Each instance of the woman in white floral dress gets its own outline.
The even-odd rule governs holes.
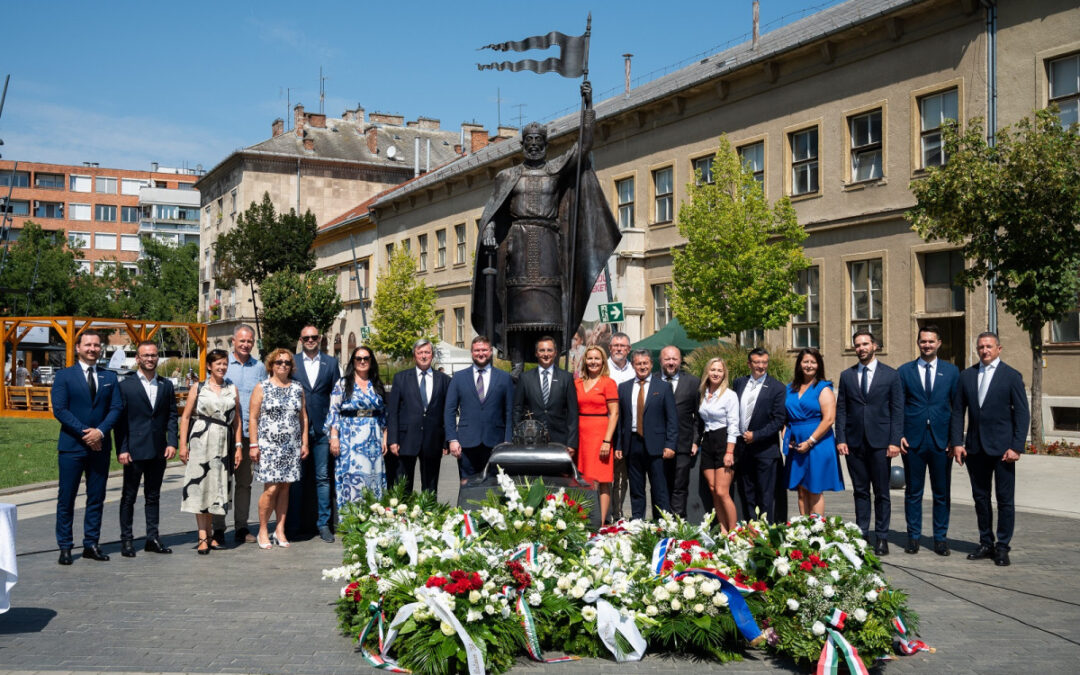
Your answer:
[[[363,488],[368,488],[380,496],[386,487],[384,456],[387,451],[385,394],[373,353],[367,346],[359,346],[354,350],[350,360],[350,372],[337,383],[331,395],[330,410],[323,428],[330,437],[330,453],[336,458],[335,471],[337,501],[339,508],[362,497]]]
[[[257,538],[260,548],[269,549],[275,544],[282,547],[290,546],[285,537],[285,523],[288,506],[290,483],[300,480],[300,461],[308,455],[308,424],[302,386],[290,378],[294,367],[292,354],[287,350],[279,348],[272,351],[267,361],[270,377],[255,386],[251,397],[249,416],[250,455],[253,463],[253,479],[264,482],[264,490],[259,500],[260,530]],[[275,533],[268,535],[268,523],[272,511],[277,513]]]

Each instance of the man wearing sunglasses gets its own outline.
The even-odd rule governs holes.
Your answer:
[[[322,429],[329,410],[331,391],[341,375],[337,361],[320,350],[320,330],[312,324],[302,328],[300,338],[302,350],[295,355],[292,377],[303,386],[308,423],[308,445],[312,452],[301,464],[301,480],[291,484],[288,521],[297,534],[315,528],[323,542],[333,543],[335,538],[329,527],[332,513],[329,437]],[[313,501],[317,503],[317,510],[310,508]],[[313,509],[316,517],[311,517]]]

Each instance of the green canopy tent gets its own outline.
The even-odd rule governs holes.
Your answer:
[[[653,355],[654,370],[659,367],[659,353],[665,347],[671,345],[679,347],[685,357],[693,350],[705,344],[718,344],[717,340],[699,342],[689,338],[677,318],[673,318],[664,327],[652,335],[632,345],[632,349],[648,349]]]

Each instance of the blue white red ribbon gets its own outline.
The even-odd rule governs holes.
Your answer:
[[[752,644],[757,644],[764,636],[757,623],[743,596],[754,592],[753,588],[732,580],[717,570],[709,568],[689,568],[673,575],[673,579],[678,581],[689,575],[700,575],[719,582],[722,592],[728,601],[728,608],[741,634]]]
[[[673,538],[664,538],[655,545],[652,554],[650,566],[655,576],[660,576],[663,572],[663,566],[666,559],[668,550],[674,545],[676,540]]]

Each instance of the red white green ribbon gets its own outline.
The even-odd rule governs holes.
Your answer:
[[[462,539],[467,539],[476,536],[478,530],[475,521],[469,512],[465,512],[463,515],[463,522],[461,532]]]
[[[817,675],[838,675],[841,657],[846,661],[849,672],[853,675],[869,675],[866,667],[855,648],[838,632],[830,628],[826,628],[827,638],[819,659],[816,671]]]
[[[838,608],[834,608],[828,621],[831,625],[840,630],[843,629],[848,614]]]
[[[402,668],[395,662],[382,656],[389,648],[389,642],[384,648],[383,641],[383,625],[384,619],[381,604],[372,602],[368,607],[372,614],[371,618],[359,636],[360,651],[364,658],[372,667],[395,673],[411,673],[410,670]],[[380,653],[371,652],[363,646],[369,632],[378,624]]]
[[[901,616],[898,615],[893,618],[892,623],[893,627],[897,630],[899,649],[902,654],[907,655],[911,655],[921,651],[933,651],[926,643],[916,638],[908,639],[909,631]]]
[[[510,556],[509,560],[512,561],[523,558],[527,564],[534,565],[543,546],[534,542],[523,545]]]
[[[546,663],[559,663],[580,660],[578,656],[566,656],[549,659],[543,658],[539,642],[538,631],[524,594],[519,594],[515,605],[517,613],[521,617],[526,639],[526,646],[529,657],[535,661]]]

